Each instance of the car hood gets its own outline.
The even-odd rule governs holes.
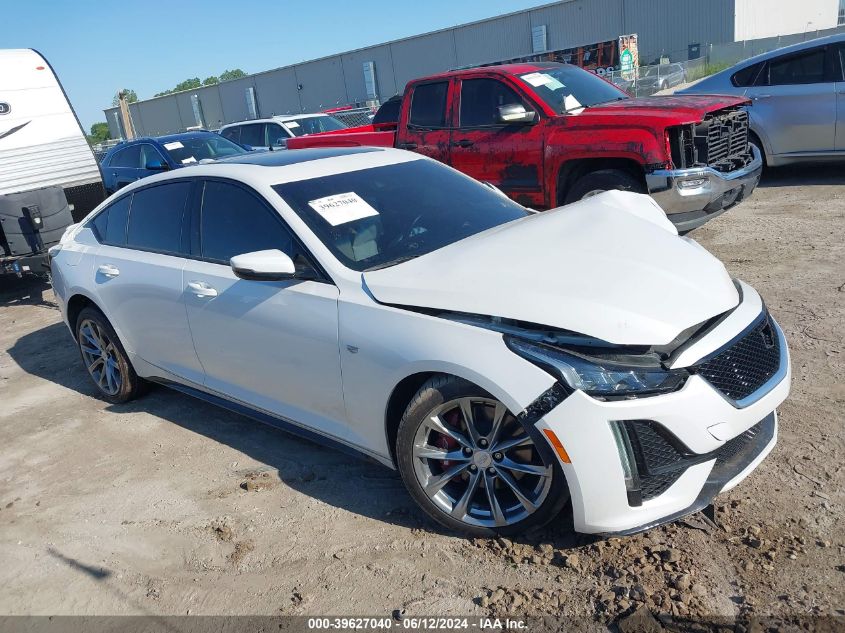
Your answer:
[[[577,117],[585,122],[592,118],[623,117],[619,122],[626,123],[637,118],[642,122],[650,120],[668,125],[700,122],[709,113],[725,108],[751,103],[743,97],[720,95],[675,95],[673,96],[661,96],[632,98],[590,107],[582,111]]]
[[[377,301],[387,304],[506,318],[572,331],[621,345],[666,345],[683,331],[737,306],[740,296],[722,263],[691,239],[681,238],[658,205],[648,196],[613,190],[561,208],[533,215],[483,232],[399,265],[363,273],[363,282]]]

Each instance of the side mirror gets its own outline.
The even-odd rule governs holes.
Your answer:
[[[151,171],[165,171],[170,169],[169,165],[165,162],[159,159],[153,159],[146,162],[145,169]]]
[[[287,139],[281,137],[274,143],[274,147],[276,147],[280,149],[287,149]]]
[[[288,255],[277,249],[257,251],[231,257],[230,264],[235,275],[241,279],[261,281],[274,281],[292,279],[296,272],[294,263]]]
[[[526,110],[522,104],[510,104],[498,107],[498,122],[508,124],[526,124],[534,122],[536,116],[536,112]]]

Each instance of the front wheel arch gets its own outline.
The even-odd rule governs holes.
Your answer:
[[[641,164],[631,158],[613,157],[606,158],[570,160],[559,167],[553,206],[561,206],[567,203],[568,194],[575,183],[589,173],[606,170],[617,170],[625,172],[641,184],[643,191],[647,190],[645,178],[645,170]]]

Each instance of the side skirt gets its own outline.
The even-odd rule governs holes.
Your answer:
[[[158,384],[268,425],[309,441],[315,444],[337,450],[360,459],[375,462],[388,468],[395,469],[391,461],[374,453],[350,445],[336,438],[313,431],[294,422],[219,395],[163,378],[155,377],[146,377],[145,379]]]

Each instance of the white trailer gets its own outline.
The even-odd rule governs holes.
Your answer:
[[[29,49],[0,49],[0,171],[0,195],[24,192],[59,185],[64,191],[76,219],[80,218],[105,198],[99,167],[81,126],[59,81],[48,62],[36,51]]]
[[[84,216],[105,198],[99,166],[63,89],[51,66],[38,52],[28,49],[0,49],[0,179],[0,274],[48,273],[47,252],[50,246],[58,242],[66,227]]]

